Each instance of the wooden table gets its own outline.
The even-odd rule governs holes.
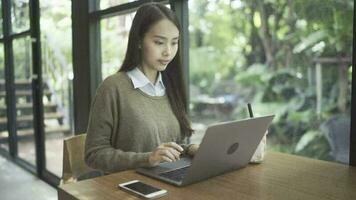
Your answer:
[[[252,199],[275,200],[291,200],[295,199],[304,200],[311,200],[315,199],[326,200],[356,200],[356,167],[329,162],[311,159],[297,156],[274,152],[268,152],[264,164],[252,164],[242,169],[227,173],[207,180],[183,187],[176,187],[138,174],[131,170],[69,184],[63,185],[58,188],[58,192],[59,200],[86,199],[104,200],[115,199],[136,199],[138,198],[116,188],[118,184],[135,179],[142,180],[142,181],[167,190],[168,194],[160,199],[191,199],[196,200],[229,199],[239,199],[248,200]]]

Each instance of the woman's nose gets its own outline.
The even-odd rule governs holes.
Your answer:
[[[164,56],[169,56],[171,54],[172,48],[168,45],[167,45],[164,50],[163,53]]]

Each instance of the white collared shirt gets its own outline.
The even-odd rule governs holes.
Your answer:
[[[165,88],[164,84],[162,80],[162,76],[160,72],[158,72],[158,76],[157,80],[155,84],[152,84],[142,71],[140,71],[137,67],[132,70],[127,72],[127,74],[130,78],[132,82],[135,89],[138,88],[145,93],[151,96],[164,96],[165,94]]]

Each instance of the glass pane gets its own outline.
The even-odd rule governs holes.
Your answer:
[[[102,60],[102,78],[104,79],[108,76],[116,72],[119,68],[123,61],[126,51],[127,47],[128,37],[132,21],[135,13],[130,13],[130,14],[118,16],[101,20],[100,26],[101,28],[101,48],[102,54],[101,52]]]
[[[135,1],[136,0],[100,0],[100,8],[101,10],[104,9],[108,8],[122,4]]]
[[[4,148],[4,149],[8,150],[8,138],[7,123],[7,119],[6,100],[5,78],[4,59],[4,47],[2,43],[0,45],[0,148]]]
[[[1,23],[0,30],[0,38],[4,37],[3,36],[3,28],[2,23],[3,25],[2,11],[2,1],[0,1],[0,25]]]
[[[43,84],[45,95],[43,99],[44,110],[45,116],[52,116],[46,118],[44,122],[45,126],[45,145],[46,169],[59,177],[63,176],[62,175],[63,147],[63,139],[73,134],[73,112],[72,97],[73,93],[72,86],[73,75],[72,64],[72,47],[71,12],[71,0],[59,1],[54,1],[42,0],[40,3],[41,20],[40,18],[41,26],[42,62]]]
[[[12,32],[14,33],[18,33],[24,31],[29,30],[30,26],[29,13],[29,0],[15,0],[11,1],[11,14],[12,28]]]
[[[15,86],[16,102],[16,112],[17,120],[16,124],[17,128],[18,144],[18,156],[34,165],[36,164],[34,135],[33,122],[33,101],[31,77],[32,71],[32,62],[31,41],[29,36],[25,38],[17,39],[13,41],[14,70],[16,88]]]
[[[349,147],[351,88],[351,79],[353,4],[353,0],[341,1],[325,1],[321,0],[309,1],[263,1],[259,4],[249,1],[208,1],[199,0],[189,1],[190,67],[190,109],[194,127],[198,131],[192,140],[199,142],[203,135],[206,127],[213,122],[248,118],[246,103],[251,102],[255,116],[275,114],[276,116],[270,128],[267,138],[269,150],[273,150],[325,160],[348,163]]]

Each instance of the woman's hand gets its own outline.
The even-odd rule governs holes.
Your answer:
[[[168,142],[170,143],[164,143],[159,146],[150,154],[149,158],[149,162],[151,166],[153,166],[157,165],[161,162],[165,162],[163,161],[169,162],[173,162],[177,160],[179,160],[180,156],[183,151],[183,148],[177,144],[173,142]]]

